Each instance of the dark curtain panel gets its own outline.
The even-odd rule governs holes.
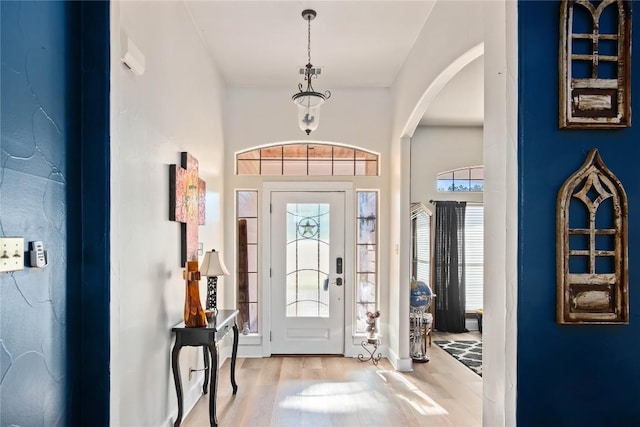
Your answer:
[[[465,323],[465,249],[464,237],[466,202],[444,201],[437,201],[436,208],[435,246],[434,248],[435,270],[434,274],[436,299],[435,322],[436,329],[445,332],[466,332]]]

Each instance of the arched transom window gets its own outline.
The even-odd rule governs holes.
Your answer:
[[[476,166],[472,167],[467,167],[441,172],[437,174],[437,192],[483,192],[484,184],[484,170],[483,166]]]
[[[244,151],[236,154],[236,175],[302,176],[312,175],[319,176],[377,176],[379,168],[379,154],[340,145],[295,143],[293,144],[277,145]]]

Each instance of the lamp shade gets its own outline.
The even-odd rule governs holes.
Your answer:
[[[201,275],[209,277],[214,277],[225,275],[230,275],[223,261],[220,257],[220,253],[214,250],[210,251],[211,252],[206,252],[201,266],[200,271]]]

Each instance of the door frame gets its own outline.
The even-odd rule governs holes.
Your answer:
[[[262,357],[271,357],[271,345],[270,334],[272,322],[271,317],[271,278],[269,273],[271,266],[271,219],[270,204],[272,192],[299,192],[310,191],[345,192],[345,204],[344,208],[345,220],[344,285],[344,303],[343,348],[344,354],[348,355],[353,333],[355,282],[355,198],[354,184],[350,182],[317,181],[299,182],[276,181],[278,182],[262,182],[262,197],[260,203],[260,214],[263,219],[261,228],[263,238],[260,239],[259,250],[262,254],[260,268],[263,273],[259,275],[261,324],[263,337],[262,344]]]

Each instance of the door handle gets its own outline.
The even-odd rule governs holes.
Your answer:
[[[336,273],[338,274],[342,274],[343,266],[343,261],[341,257],[338,257],[336,260]]]
[[[336,280],[336,285],[338,286],[342,286],[343,283],[342,278],[338,277]]]

